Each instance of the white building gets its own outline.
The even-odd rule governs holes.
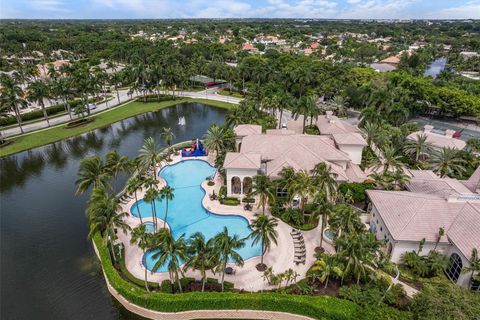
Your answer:
[[[463,181],[447,178],[440,178],[431,171],[425,170],[410,170],[412,177],[406,191],[394,191],[372,190],[367,191],[370,200],[368,221],[378,240],[387,240],[387,251],[392,261],[398,263],[404,253],[418,250],[420,241],[425,238],[425,244],[420,254],[426,255],[437,246],[436,250],[446,255],[450,260],[450,264],[446,272],[447,276],[453,281],[460,285],[468,287],[470,282],[470,274],[460,272],[469,265],[473,247],[480,251],[480,179],[480,169],[479,167],[468,181]],[[439,239],[438,233],[440,228],[444,228],[445,234]]]
[[[262,172],[272,179],[277,179],[281,170],[286,167],[290,167],[297,171],[311,171],[317,163],[323,162],[327,164],[337,181],[353,181],[358,182],[366,180],[366,174],[360,169],[361,155],[366,142],[358,132],[339,132],[323,135],[311,135],[299,134],[295,130],[285,129],[272,129],[263,134],[259,125],[240,125],[235,127],[237,152],[228,152],[223,165],[226,172],[228,196],[242,196],[251,192],[252,177]]]

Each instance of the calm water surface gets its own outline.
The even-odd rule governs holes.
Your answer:
[[[0,319],[138,319],[121,308],[111,297],[107,290],[90,241],[86,238],[88,233],[87,222],[84,212],[88,195],[74,196],[76,175],[80,159],[95,154],[104,155],[109,149],[116,149],[119,153],[132,157],[136,156],[145,137],[153,136],[163,146],[163,139],[160,135],[162,127],[172,127],[176,142],[202,136],[212,123],[223,123],[225,110],[198,104],[181,104],[173,107],[131,118],[77,137],[14,155],[0,160],[0,280],[1,292]],[[178,116],[185,116],[186,126],[178,126]],[[125,177],[120,177],[117,182],[117,188],[125,182]]]

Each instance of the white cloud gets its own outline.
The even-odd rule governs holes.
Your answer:
[[[365,2],[359,2],[354,6],[343,11],[337,18],[358,19],[395,19],[412,18],[410,5],[421,0],[387,0],[383,1],[379,0],[370,0]]]
[[[352,4],[356,4],[362,1],[363,0],[347,0],[347,3]]]
[[[480,19],[480,1],[470,1],[463,5],[455,7],[447,8],[432,12],[426,15],[427,18],[436,19]]]
[[[45,11],[57,13],[66,13],[71,11],[69,10],[64,7],[64,3],[60,0],[32,0],[30,3],[32,9],[36,10],[37,11]]]

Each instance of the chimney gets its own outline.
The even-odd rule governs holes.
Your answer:
[[[434,127],[431,125],[425,125],[424,128],[424,132],[426,133],[430,133]]]
[[[453,138],[453,136],[455,132],[455,130],[453,130],[447,129],[445,132],[445,136],[449,138]]]

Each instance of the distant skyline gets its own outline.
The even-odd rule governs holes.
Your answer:
[[[201,0],[183,1],[161,0],[0,0],[0,18],[5,19],[11,18],[28,19],[122,19],[209,18],[301,18],[346,19],[480,19],[480,0]]]

